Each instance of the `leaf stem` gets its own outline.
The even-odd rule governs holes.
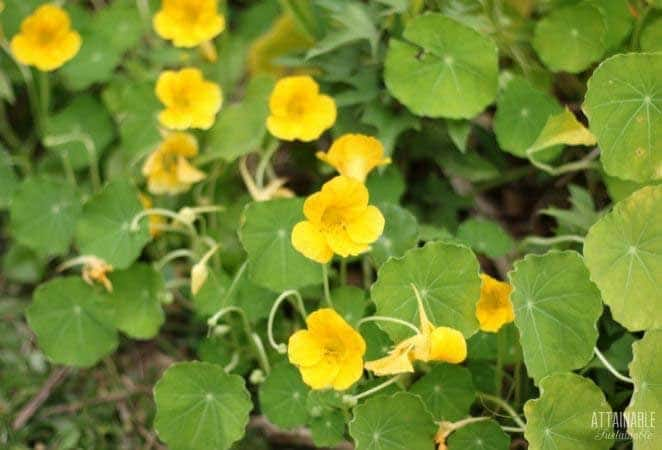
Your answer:
[[[181,220],[181,217],[176,213],[170,210],[162,208],[148,208],[141,211],[134,216],[131,222],[130,227],[130,231],[137,232],[139,228],[139,222],[142,218],[147,217],[151,215],[159,215],[167,217],[179,222],[185,225],[189,229],[191,236],[196,236],[197,233],[193,225],[185,221]]]
[[[520,241],[520,246],[528,244],[542,246],[548,246],[560,243],[569,242],[584,243],[584,237],[577,235],[563,235],[561,236],[549,237],[529,236]]]
[[[390,322],[402,325],[407,327],[414,331],[416,334],[420,334],[421,332],[416,326],[406,321],[399,319],[391,317],[383,316],[378,316],[374,315],[376,316],[371,316],[362,318],[357,324],[357,328],[360,328],[364,324],[368,322]]]
[[[482,401],[487,401],[493,403],[497,405],[506,411],[512,418],[515,423],[520,427],[524,429],[526,426],[525,422],[521,419],[517,412],[504,400],[500,397],[485,393],[478,393],[478,398]]]
[[[343,396],[343,403],[344,403],[350,406],[354,406],[361,399],[371,395],[401,380],[403,376],[401,375],[397,375],[382,383],[357,395],[347,395]]]
[[[261,156],[260,160],[256,169],[256,173],[255,180],[258,188],[262,189],[264,186],[264,180],[266,171],[272,157],[275,153],[279,146],[279,142],[276,140],[272,140],[270,139],[264,152]]]
[[[277,310],[282,302],[291,296],[295,298],[299,311],[304,319],[308,316],[307,315],[301,296],[297,290],[287,290],[280,294],[278,298],[275,301],[269,313],[267,327],[267,333],[268,341],[272,348],[281,354],[287,353],[287,345],[283,343],[276,343],[273,334],[273,326]]]
[[[180,248],[172,251],[166,254],[154,264],[157,270],[162,270],[169,262],[182,257],[187,257],[193,261],[197,260],[197,256],[189,249]]]
[[[333,309],[334,307],[331,297],[330,292],[329,283],[328,268],[328,264],[322,264],[322,273],[324,293],[325,300],[328,306]]]
[[[635,382],[630,378],[619,373],[611,364],[597,347],[593,348],[595,354],[608,371],[612,373],[615,377],[622,381],[632,384]]]

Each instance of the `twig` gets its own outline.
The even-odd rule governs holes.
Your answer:
[[[40,390],[18,413],[12,425],[14,430],[18,430],[24,426],[48,398],[53,390],[63,381],[69,373],[69,368],[59,368],[52,372]]]
[[[289,431],[281,430],[267,420],[265,416],[253,416],[250,420],[248,427],[255,430],[260,430],[265,436],[269,442],[279,444],[286,444],[289,446],[306,447],[317,448],[314,444],[310,430],[303,428],[299,428]],[[334,450],[354,450],[353,444],[347,441],[343,441],[338,445],[332,448]]]
[[[45,417],[55,415],[74,413],[89,406],[112,402],[117,402],[128,398],[135,395],[146,395],[151,393],[151,390],[147,387],[139,386],[131,390],[111,393],[92,399],[84,401],[79,401],[66,404],[58,405],[45,409],[42,415]]]

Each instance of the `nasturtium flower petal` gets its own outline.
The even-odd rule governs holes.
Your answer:
[[[432,332],[430,336],[430,360],[447,362],[453,364],[458,364],[464,361],[467,355],[467,346],[466,341],[462,333],[450,327],[437,327]]]
[[[171,40],[175,47],[195,47],[214,38],[225,29],[225,17],[218,13],[218,0],[162,0],[162,6],[153,19],[153,25],[156,32],[159,36],[167,40]]]
[[[405,344],[401,343],[385,357],[365,363],[365,368],[378,376],[393,375],[404,373],[410,373],[414,372],[414,368],[412,362],[411,352],[413,348],[413,344],[409,343],[403,343]]]
[[[174,132],[169,134],[154,152],[150,154],[143,165],[142,174],[148,178],[148,190],[155,194],[176,194],[187,191],[191,185],[203,179],[206,175],[194,167],[187,159],[197,155],[198,149],[194,136],[183,132]]]
[[[330,97],[319,93],[319,87],[313,78],[309,76],[291,76],[282,78],[277,82],[270,97],[269,104],[270,114],[266,121],[267,128],[272,135],[287,141],[300,140],[305,142],[317,139],[321,134],[335,123],[337,112],[334,100]]]
[[[328,152],[317,152],[316,156],[323,161],[335,168],[340,174],[357,180],[361,182],[365,182],[367,175],[376,167],[391,163],[391,159],[384,156],[384,149],[380,141],[373,137],[360,134],[345,134],[333,142]]]
[[[485,274],[481,274],[481,294],[476,309],[476,316],[479,321],[480,330],[487,332],[496,332],[504,325],[514,321],[514,311],[510,296],[513,287],[508,283],[499,281]]]
[[[324,264],[330,261],[333,255],[333,251],[327,242],[322,232],[309,221],[302,221],[295,225],[293,229],[291,238],[293,247],[298,251],[308,258],[320,263]]]
[[[323,389],[332,388],[336,390],[343,390],[348,388],[362,376],[363,358],[366,348],[365,342],[359,333],[352,328],[337,312],[329,308],[322,308],[309,315],[306,321],[308,329],[298,331],[290,337],[288,347],[288,355],[290,362],[298,367],[301,373],[303,381],[313,389]]]
[[[377,240],[384,230],[385,220],[379,209],[374,206],[368,206],[361,216],[347,224],[347,233],[353,241],[361,243],[371,243]]]
[[[71,21],[66,11],[54,4],[44,4],[22,21],[19,33],[14,36],[10,43],[11,52],[18,61],[23,64],[33,66],[42,71],[52,71],[60,67],[73,58],[78,52],[82,44],[82,40],[79,34],[71,28]]]

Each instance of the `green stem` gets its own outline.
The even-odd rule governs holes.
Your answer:
[[[194,262],[197,258],[197,257],[190,249],[177,249],[168,253],[156,262],[154,265],[157,270],[162,270],[169,262],[182,257],[187,257]]]
[[[21,146],[21,141],[10,126],[6,111],[5,103],[2,101],[0,101],[0,134],[7,144],[10,147],[14,150],[19,150]]]
[[[526,424],[520,417],[516,411],[504,400],[500,397],[485,393],[478,393],[477,395],[480,400],[490,402],[500,407],[506,411],[511,417],[516,424],[523,429],[526,428]]]
[[[522,369],[523,367],[521,359],[518,359],[514,367],[514,381],[513,381],[515,389],[514,392],[515,404],[518,408],[521,404],[522,396]]]
[[[69,154],[66,152],[60,152],[59,154],[61,159],[64,172],[67,179],[71,184],[75,186],[77,184],[74,170],[69,159]]]
[[[370,317],[365,317],[360,320],[357,324],[357,329],[361,327],[364,324],[368,322],[389,322],[398,324],[406,327],[412,330],[417,334],[420,334],[421,332],[417,327],[410,323],[406,321],[399,319],[391,317],[383,316],[368,316]]]
[[[527,156],[532,165],[543,171],[544,171],[553,176],[561,175],[565,173],[591,169],[600,171],[601,165],[593,160],[599,156],[599,149],[596,148],[580,160],[569,163],[563,164],[557,167],[551,166],[534,158],[537,151],[529,152],[527,150]]]
[[[325,300],[327,304],[330,308],[334,308],[334,306],[331,298],[329,285],[328,268],[328,264],[324,264],[322,265],[324,294]]]
[[[43,71],[39,71],[39,89],[40,109],[42,118],[48,117],[50,108],[50,87],[49,74]]]
[[[347,283],[347,262],[346,258],[341,258],[340,265],[340,269],[339,273],[340,283],[344,287]]]
[[[60,145],[71,142],[78,142],[82,143],[88,155],[90,176],[94,190],[97,191],[101,188],[101,181],[100,177],[96,147],[95,143],[88,134],[80,132],[73,132],[68,134],[43,136],[43,142],[47,147]]]
[[[273,327],[277,310],[282,302],[291,296],[295,298],[299,311],[304,319],[308,316],[307,315],[301,296],[297,290],[287,290],[280,294],[273,304],[268,317],[267,332],[268,341],[272,348],[279,353],[283,354],[287,353],[287,345],[283,343],[276,343],[273,334]]]
[[[272,157],[278,148],[280,143],[276,140],[271,140],[273,141],[269,142],[265,151],[261,156],[260,160],[256,169],[255,181],[259,189],[262,189],[264,187],[264,183],[265,173]]]
[[[393,377],[378,385],[359,394],[353,396],[349,395],[345,395],[343,398],[343,403],[352,406],[354,405],[361,399],[371,395],[399,381],[402,377],[402,375],[397,375]]]
[[[371,286],[372,282],[372,270],[370,262],[367,255],[362,256],[362,267],[363,281],[363,285],[365,290],[369,290]]]
[[[531,236],[524,238],[520,243],[520,247],[528,244],[532,245],[545,246],[549,246],[554,245],[560,243],[569,242],[584,243],[584,237],[577,235],[561,235],[563,236],[549,237],[543,237]]]
[[[497,354],[495,376],[495,391],[498,396],[500,396],[502,391],[503,381],[503,362],[504,344],[505,346],[504,338],[504,334],[501,332],[497,332],[496,341],[497,339]]]
[[[609,372],[611,373],[617,378],[622,381],[626,382],[630,384],[634,384],[634,381],[630,378],[619,373],[599,350],[597,347],[594,347],[594,353]]]

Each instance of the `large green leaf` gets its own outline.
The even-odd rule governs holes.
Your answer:
[[[633,344],[633,359],[629,366],[630,374],[634,382],[635,387],[630,403],[625,412],[630,418],[628,425],[628,432],[633,438],[633,450],[656,450],[662,446],[662,435],[655,429],[656,423],[650,421],[653,417],[657,418],[662,411],[662,330],[651,330],[646,333],[643,339]],[[645,420],[639,420],[642,412]]]
[[[396,257],[401,256],[408,250],[416,245],[418,240],[418,224],[415,217],[407,210],[395,204],[389,203],[383,203],[378,206],[385,218],[385,225],[383,233],[376,242],[372,244],[370,254],[377,267],[384,263],[389,257]]]
[[[342,410],[331,410],[323,413],[321,416],[312,418],[309,422],[309,427],[311,431],[313,442],[317,447],[328,447],[332,448],[338,445],[343,440],[345,432],[345,418]]]
[[[496,421],[492,420],[486,420],[469,424],[452,433],[447,440],[447,446],[449,450],[508,450],[510,447],[510,437],[504,432]]]
[[[385,61],[385,83],[391,93],[417,115],[433,117],[462,118],[471,118],[479,113],[495,99],[497,88],[497,48],[491,40],[472,29],[444,15],[432,13],[414,17],[409,21],[403,33],[404,40],[391,38]]]
[[[259,396],[261,410],[270,421],[279,427],[289,429],[305,425],[308,417],[308,413],[306,403],[308,396],[309,389],[303,382],[297,369],[288,362],[282,362],[274,367],[260,387]]]
[[[229,305],[231,298],[227,296],[232,281],[228,275],[222,270],[210,270],[205,282],[197,293],[193,297],[193,303],[198,314],[205,317],[210,316],[223,307]]]
[[[626,0],[588,0],[588,3],[599,8],[605,18],[607,29],[605,37],[606,49],[613,49],[618,47],[629,33],[635,20],[629,9],[629,2]]]
[[[646,52],[658,52],[662,51],[662,16],[658,16],[646,25],[641,32],[640,43],[641,49]]]
[[[589,279],[589,274],[580,255],[572,251],[559,252],[554,251],[541,255],[529,255],[515,264],[514,270],[508,274],[513,290],[511,297],[515,310],[515,323],[519,331],[521,344],[528,373],[537,382],[547,375],[579,368],[584,366],[591,360],[598,335],[596,323],[603,309],[599,291]]]
[[[81,203],[77,193],[75,187],[65,181],[42,177],[31,177],[24,180],[14,195],[10,208],[11,230],[15,239],[27,247],[51,254],[61,254],[67,251],[74,233],[74,228],[81,211]]]
[[[115,326],[132,338],[141,339],[149,339],[156,335],[165,318],[161,303],[166,293],[164,281],[162,275],[151,266],[143,263],[137,263],[127,269],[115,271],[110,274],[113,290],[108,296],[109,303],[113,305]]]
[[[114,125],[110,116],[102,104],[90,95],[76,96],[67,106],[48,118],[43,141],[46,146],[61,157],[63,153],[75,170],[88,166],[92,160],[96,164],[103,152],[114,137]]]
[[[527,421],[524,437],[528,440],[531,449],[542,450],[608,450],[613,442],[609,436],[613,434],[609,417],[611,408],[603,393],[591,380],[572,373],[559,373],[544,378],[540,383],[541,398],[527,401],[523,408]],[[561,353],[567,354],[564,348]]]
[[[532,44],[538,54],[547,67],[554,71],[564,71],[574,73],[581,72],[600,59],[606,50],[607,25],[602,13],[599,8],[586,1],[578,4],[555,9],[546,17],[537,23]]]
[[[415,286],[420,294],[429,319],[435,326],[447,326],[459,329],[467,338],[476,331],[478,325],[475,315],[475,307],[480,294],[479,264],[475,255],[466,246],[443,242],[430,242],[423,247],[410,250],[402,257],[389,260],[379,268],[377,280],[371,291],[371,297],[377,307],[377,314],[397,318],[418,325],[418,310],[416,297],[411,285]],[[390,336],[396,342],[406,338],[411,332],[406,328],[397,324],[385,323],[380,325]]]
[[[562,111],[561,107],[550,94],[536,88],[528,81],[521,77],[513,77],[498,96],[496,113],[494,119],[494,129],[500,148],[516,156],[525,158],[527,149],[536,141],[549,117]],[[546,151],[537,158],[544,160],[552,158],[559,154],[561,148],[557,147]]]
[[[247,86],[245,95],[242,101],[228,106],[221,111],[215,124],[209,132],[208,138],[205,144],[205,157],[214,156],[230,162],[242,155],[259,150],[266,131],[266,120],[269,112],[268,107],[268,99],[274,84],[273,78],[268,76],[259,76],[252,79]]]
[[[475,388],[469,370],[459,366],[442,363],[434,366],[432,370],[415,382],[408,391],[414,394],[418,395],[424,403],[427,409],[436,420],[457,421],[468,416],[470,407],[475,399]]]
[[[229,375],[218,365],[201,362],[185,362],[171,365],[154,387],[154,397],[157,409],[154,425],[160,437],[173,450],[228,450],[235,441],[243,436],[252,406],[249,393],[242,378],[236,375]]]
[[[114,351],[118,343],[117,333],[112,323],[112,305],[93,288],[78,277],[57,278],[42,285],[35,291],[33,301],[27,310],[27,319],[30,326],[37,336],[38,343],[46,355],[55,363],[86,367],[93,365],[103,357]]]
[[[513,240],[507,232],[496,222],[483,219],[472,218],[464,221],[459,227],[457,233],[457,239],[471,247],[475,252],[484,254],[492,258],[496,258],[505,255],[513,249],[514,244]]]
[[[590,129],[597,138],[601,153],[601,160],[606,172],[617,177],[642,182],[662,178],[662,96],[658,95],[662,82],[659,75],[662,71],[662,54],[658,53],[618,54],[606,60],[595,70],[589,80],[583,109],[589,120]]]
[[[349,431],[354,441],[357,450],[435,450],[434,437],[437,426],[419,397],[408,393],[397,393],[391,396],[380,395],[370,398],[354,409],[354,417],[349,426]]]
[[[294,249],[290,239],[291,231],[295,224],[303,219],[303,199],[283,199],[251,203],[246,207],[240,232],[240,239],[248,254],[249,268],[249,273],[253,281],[257,284],[277,292],[321,283],[322,270],[320,265],[308,259]]]
[[[7,208],[10,204],[12,198],[15,191],[19,185],[19,180],[13,168],[12,160],[9,153],[5,149],[0,147],[0,209]]]
[[[662,185],[644,187],[615,205],[614,209],[592,226],[587,235],[584,248],[586,263],[590,271],[591,277],[601,291],[604,302],[610,306],[613,317],[631,331],[635,331],[662,327],[662,316],[659,312],[662,307],[662,297],[659,290],[662,285],[662,197]]]
[[[107,185],[86,203],[76,229],[76,241],[82,254],[94,255],[104,260],[117,269],[127,268],[137,259],[146,243],[151,239],[148,230],[148,221],[144,218],[139,221],[137,230],[131,230],[131,224],[134,216],[143,210],[138,198],[138,192],[134,186],[127,181],[114,181]]]

